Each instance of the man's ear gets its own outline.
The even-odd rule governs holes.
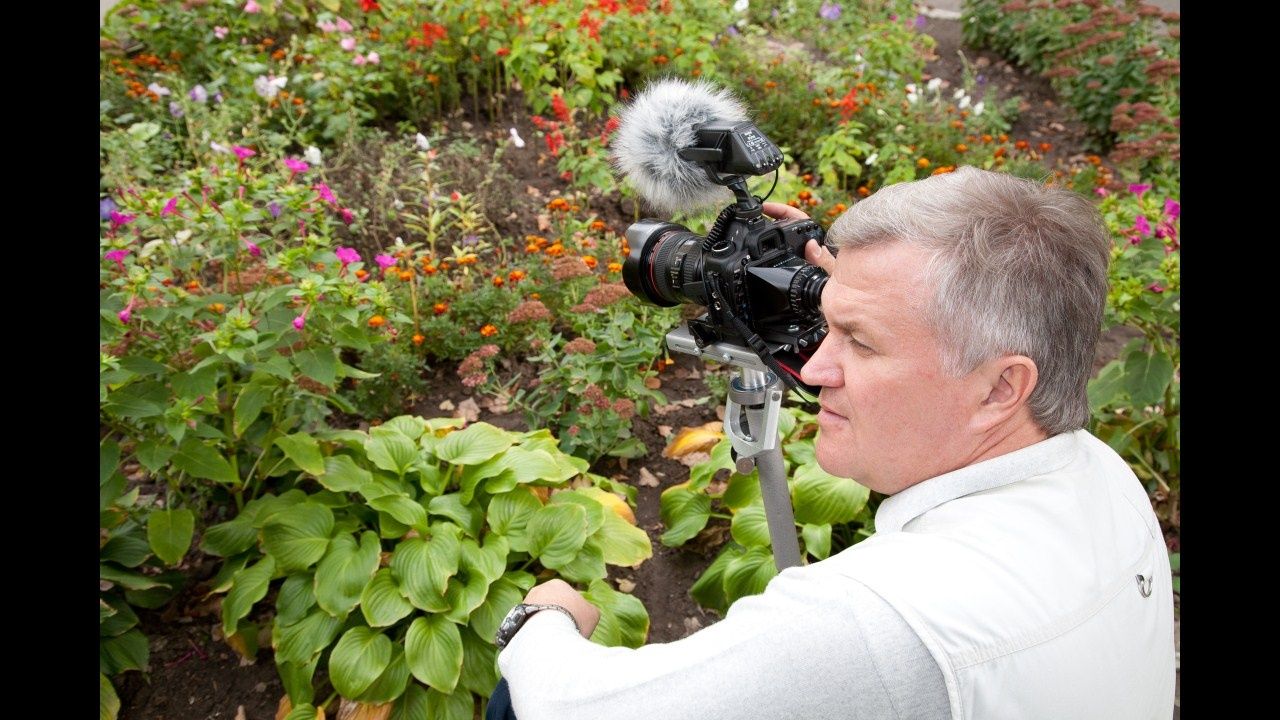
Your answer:
[[[991,360],[981,366],[975,373],[979,385],[978,394],[983,397],[973,415],[975,429],[986,430],[1001,424],[1024,408],[1038,381],[1038,369],[1034,361],[1028,357],[1020,355],[1006,355]]]

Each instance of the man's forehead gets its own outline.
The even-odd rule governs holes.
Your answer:
[[[833,299],[838,306],[861,305],[868,303],[905,306],[913,310],[921,309],[925,295],[925,265],[928,259],[928,252],[916,246],[901,242],[893,242],[862,248],[842,250],[837,258],[835,271],[828,284],[833,290]]]

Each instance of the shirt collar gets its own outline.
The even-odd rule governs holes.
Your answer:
[[[908,522],[945,503],[967,495],[998,487],[1058,469],[1068,463],[1077,445],[1077,433],[1087,432],[1083,429],[1053,436],[1032,445],[922,481],[883,500],[876,513],[875,526],[877,534],[900,531]]]

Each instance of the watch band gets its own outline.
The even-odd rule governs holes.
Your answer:
[[[568,617],[573,623],[576,631],[581,635],[581,628],[578,622],[571,612],[566,608],[562,606],[554,604],[523,604],[528,611],[526,614],[525,620],[542,610],[553,610],[561,612]]]
[[[581,628],[577,620],[570,611],[562,606],[553,604],[530,604],[522,603],[514,606],[501,623],[496,634],[495,643],[499,650],[503,649],[530,617],[543,610],[554,610],[562,613],[569,617],[578,633],[581,634]]]

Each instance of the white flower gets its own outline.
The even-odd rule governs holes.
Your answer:
[[[288,77],[278,77],[267,75],[261,75],[254,79],[254,91],[264,99],[269,100],[275,97],[279,91],[287,85]]]
[[[904,87],[908,93],[915,93],[917,89],[915,83],[909,83]]]
[[[958,88],[953,94],[953,99],[958,100],[965,95],[965,90],[962,88]]]
[[[976,116],[980,116],[984,109],[984,102],[980,101],[973,105],[973,114]]]
[[[211,141],[209,145],[211,150],[218,153],[230,154],[232,152],[230,148],[226,146],[220,144],[215,141]]]
[[[405,207],[404,202],[397,198],[393,200],[392,206],[397,210],[401,210]]]
[[[742,13],[746,12],[749,7],[749,0],[736,0],[733,6],[733,9],[735,12]]]
[[[305,161],[312,165],[322,165],[322,157],[320,149],[315,146],[310,146],[303,152],[303,157]]]
[[[909,92],[906,97],[909,103],[914,104],[917,102],[918,98],[917,94],[913,92]]]
[[[159,83],[152,82],[146,89],[160,96],[167,96],[171,94],[171,91],[167,88],[158,84]]]
[[[356,41],[353,37],[347,36],[349,37],[343,37],[340,41],[340,47],[344,50],[349,52],[355,50],[356,46]]]
[[[517,148],[521,148],[525,147],[525,141],[520,136],[516,128],[512,126],[509,131],[512,142]]]
[[[927,89],[932,92],[936,92],[940,87],[942,83],[941,78],[937,78],[935,77],[928,82],[926,86]]]
[[[422,133],[417,133],[415,139],[415,145],[419,150],[426,151],[430,149],[430,144],[428,139]]]
[[[874,165],[878,158],[878,153],[873,153],[864,160],[864,164],[868,166]]]
[[[968,108],[971,104],[969,96],[965,95],[965,96],[961,98],[958,107],[962,109]]]
[[[394,241],[395,246],[400,248],[404,248],[404,242],[402,237],[397,236]]]

